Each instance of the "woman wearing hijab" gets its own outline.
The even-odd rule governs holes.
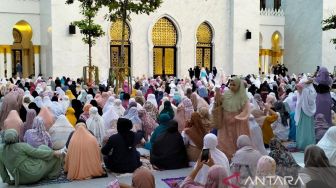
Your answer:
[[[213,161],[212,160],[209,155],[209,160],[207,161],[202,161],[202,162],[198,160],[195,168],[191,173],[190,175],[186,177],[182,184],[181,188],[228,188],[228,186],[224,184],[223,180],[229,176],[229,175],[224,167],[220,165],[214,165]],[[206,164],[209,168],[209,170],[205,185],[203,185],[194,181],[195,178],[198,173],[202,168]]]
[[[247,135],[242,135],[238,137],[237,144],[238,151],[234,154],[234,156],[231,161],[231,173],[239,173],[241,182],[240,180],[239,184],[246,181],[245,180],[249,177],[255,177],[258,161],[262,156],[262,154],[258,151],[253,148],[252,143],[250,139]]]
[[[264,145],[262,131],[260,126],[257,122],[255,118],[251,112],[249,119],[249,121],[250,137],[253,147],[257,150],[263,155],[268,155],[268,153]]]
[[[103,145],[104,138],[106,134],[104,124],[104,120],[98,113],[98,109],[95,107],[91,107],[89,111],[90,115],[89,119],[86,122],[87,127],[94,135],[98,141],[99,144],[102,145]]]
[[[34,120],[33,122],[32,129],[27,130],[25,134],[23,139],[24,141],[25,142],[36,148],[37,148],[41,145],[45,145],[51,148],[52,148],[52,144],[51,139],[49,134],[46,130],[44,123],[44,121],[41,117],[37,116]]]
[[[59,115],[61,116],[58,116],[55,122],[52,127],[48,131],[50,135],[52,144],[52,149],[54,150],[58,150],[62,149],[65,145],[69,136],[74,130],[73,126],[70,123],[64,115]]]
[[[131,121],[127,119],[123,118],[119,118],[117,123],[117,127],[118,133],[111,136],[108,140],[106,144],[101,150],[101,151],[104,156],[104,162],[107,168],[116,173],[133,173],[135,169],[141,166],[140,157],[140,153],[135,149],[136,141],[136,137],[135,133],[131,131],[133,126]]]
[[[277,188],[284,187],[282,188],[289,187],[284,185],[283,186],[284,179],[281,177],[276,175],[276,164],[275,160],[272,157],[268,156],[262,156],[259,160],[257,166],[256,177],[257,177],[262,180],[265,180],[262,185],[258,184],[254,186],[257,187],[262,187],[267,188],[271,187],[273,188]]]
[[[310,145],[311,144],[315,144],[316,140],[315,138],[314,121],[314,117],[316,110],[316,96],[317,94],[311,82],[305,82],[307,81],[303,78],[297,86],[298,90],[298,98],[295,115],[295,120],[297,124],[296,137],[296,147],[299,149],[304,150],[306,146]]]
[[[316,114],[315,117],[315,130],[316,140],[317,142],[322,138],[329,128],[329,124],[328,123],[325,119],[323,114],[319,113],[321,114]]]
[[[218,149],[217,150],[218,141],[216,135],[209,133],[204,138],[203,150],[204,149],[209,149],[209,152],[212,159],[215,165],[219,165],[224,167],[227,174],[230,174],[230,170],[229,161],[225,154]],[[207,180],[206,178],[207,178],[209,171],[209,167],[205,165],[204,164],[195,178],[195,182],[197,182],[203,185],[205,185]]]
[[[44,125],[46,130],[50,130],[49,129],[53,124],[55,120],[54,115],[49,109],[50,108],[44,107],[42,107],[39,114],[37,115],[43,119]]]
[[[28,106],[29,109],[31,109],[35,110],[36,114],[39,114],[40,110],[39,106],[38,108],[36,104],[37,103],[31,102]]]
[[[305,166],[302,170],[299,175],[305,184],[306,183],[313,180],[317,180],[322,182],[330,186],[331,187],[335,187],[336,183],[336,167],[331,165],[324,151],[319,147],[314,145],[309,145],[311,146],[306,147],[304,155],[304,162]]]
[[[177,108],[177,112],[175,116],[175,120],[178,122],[179,128],[179,132],[182,132],[187,125],[188,123],[191,119],[192,114],[194,111],[192,103],[190,99],[186,97],[185,97],[180,104],[179,104]]]
[[[71,124],[74,128],[75,127],[77,120],[75,113],[76,113],[74,109],[75,108],[69,107],[67,110],[65,115],[67,119]]]
[[[145,98],[148,99],[146,100],[150,102],[157,107],[158,107],[157,101],[155,96],[154,94],[154,90],[153,86],[150,86],[147,91],[145,95]]]
[[[209,107],[209,104],[201,97],[197,94],[196,93],[192,93],[190,97],[191,100],[194,108],[194,111],[198,111],[201,107]]]
[[[284,103],[280,101],[278,101],[274,103],[274,108],[278,116],[278,119],[273,123],[272,124],[273,133],[274,133],[276,137],[283,141],[287,141],[288,140],[289,132],[288,120],[289,118],[289,113],[286,111]]]
[[[154,119],[156,122],[159,114],[158,109],[154,104],[153,104],[149,101],[146,101],[143,107],[151,117],[153,119]]]
[[[66,90],[65,95],[68,96],[70,101],[71,101],[77,98],[73,95],[73,94],[71,90]]]
[[[324,67],[320,67],[320,68],[315,79],[316,83],[315,88],[317,93],[316,98],[316,114],[320,113],[324,115],[329,126],[333,125],[332,124],[331,108],[333,104],[333,103],[330,92],[330,87],[332,84],[332,79],[330,78],[328,70]]]
[[[32,126],[34,119],[36,116],[36,111],[32,109],[28,109],[27,113],[26,122],[23,123],[23,130],[21,135],[20,140],[23,140],[23,136],[24,136],[26,131],[32,128]]]
[[[150,137],[154,130],[157,126],[158,125],[156,121],[149,115],[145,109],[143,109],[138,112],[139,113],[139,117],[142,123],[142,127],[145,133],[145,141],[148,141],[149,137]]]
[[[189,161],[196,162],[202,151],[203,147],[203,139],[205,135],[209,132],[202,123],[200,114],[198,112],[194,112],[191,116],[190,127],[185,129],[182,133],[183,138],[184,140],[184,144],[186,145],[188,157]]]
[[[160,110],[160,114],[164,113],[169,115],[170,119],[173,119],[175,115],[174,111],[172,107],[172,105],[170,101],[165,101],[163,105],[163,108],[161,112]]]
[[[161,134],[157,137],[153,143],[150,155],[150,161],[155,167],[159,169],[166,170],[178,169],[188,167],[188,158],[185,147],[183,143],[183,139],[181,135],[178,131],[178,126],[176,121],[173,120],[169,122],[169,126],[166,132]]]
[[[159,126],[156,127],[153,133],[150,138],[149,142],[146,143],[145,146],[146,149],[151,150],[153,144],[159,135],[160,135],[166,132],[169,127],[170,116],[167,114],[160,114],[158,120],[159,118]]]
[[[123,118],[125,118],[131,120],[133,125],[133,129],[131,129],[135,132],[143,130],[142,129],[142,123],[138,113],[137,107],[134,107],[134,106],[130,108]]]
[[[114,108],[110,108],[107,112],[104,113],[102,117],[104,121],[104,126],[106,134],[104,140],[108,139],[110,136],[117,133],[117,121],[119,117],[113,109]]]
[[[86,128],[85,124],[80,123],[76,125],[76,129],[72,136],[69,144],[65,161],[64,169],[67,174],[67,179],[72,180],[84,180],[105,175],[105,173],[101,165],[102,162],[99,149],[99,145],[96,139]]]
[[[17,132],[13,129],[7,129],[4,134],[4,144],[0,146],[0,174],[3,182],[8,184],[17,186],[20,185],[36,183],[42,179],[54,179],[58,177],[61,171],[61,159],[54,157],[59,155],[58,153],[45,146],[41,146],[38,148],[34,148],[29,145],[25,143],[18,143],[19,139]],[[11,176],[15,179],[11,180],[10,176]]]
[[[103,114],[110,110],[113,106],[114,104],[115,97],[114,96],[110,96],[106,102],[103,108]]]
[[[336,166],[336,130],[336,126],[333,126],[328,129],[328,130],[324,135],[320,141],[318,142],[317,146],[324,150],[325,153],[328,158],[331,165]]]
[[[23,123],[17,111],[15,110],[11,110],[4,122],[4,130],[11,129],[15,129],[19,135],[19,138],[21,138],[24,136],[22,135],[23,129]]]
[[[221,95],[219,90],[216,91],[215,102],[215,106],[213,110],[213,117],[215,117],[214,122],[215,127],[218,128],[218,132],[219,148],[231,159],[233,154],[237,149],[237,140],[240,135],[249,135],[248,116],[249,118],[249,103],[245,87],[242,80],[239,78],[234,78],[230,83],[230,90],[225,92],[223,96]]]
[[[10,112],[10,111],[15,110],[19,113],[22,106],[22,96],[15,92],[11,92],[4,96],[3,101],[1,106],[0,115],[0,129],[1,131],[4,127],[4,122]]]
[[[284,176],[290,176],[297,177],[300,167],[296,162],[294,158],[290,152],[282,145],[280,140],[276,138],[273,138],[270,142],[270,151],[269,156],[273,158],[275,161],[277,166],[276,170],[276,174],[283,177]]]
[[[91,100],[90,104],[94,107],[95,107],[98,109],[98,113],[101,117],[103,114],[102,109],[98,104],[96,100]]]
[[[290,93],[284,101],[285,106],[288,106],[289,117],[290,119],[289,123],[290,127],[289,134],[288,136],[289,140],[295,141],[296,139],[296,127],[295,116],[295,112],[297,100],[297,95],[294,93]]]
[[[74,110],[75,110],[75,114],[76,120],[78,120],[80,116],[83,112],[83,107],[82,103],[78,100],[77,99],[73,99],[71,102],[71,105]]]
[[[267,146],[268,146],[270,142],[270,141],[274,136],[274,134],[271,125],[273,123],[278,119],[278,116],[276,112],[275,112],[271,109],[269,104],[266,104],[265,107],[266,114],[268,113],[268,115],[265,115],[265,112],[264,112],[260,110],[253,110],[251,113],[254,117],[256,121],[261,127],[263,135],[263,141],[266,147]]]
[[[92,105],[87,103],[88,104],[85,104],[83,108],[83,112],[80,116],[79,119],[81,119],[85,121],[87,121],[87,120],[89,117],[90,116],[89,111],[91,107],[94,107]]]

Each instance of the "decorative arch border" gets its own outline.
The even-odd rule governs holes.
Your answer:
[[[133,49],[133,43],[132,39],[133,35],[133,29],[131,24],[132,23],[126,20],[126,24],[128,25],[129,29],[129,42],[130,50],[129,48],[130,56],[131,67],[130,70],[130,75],[133,76],[133,66],[131,65],[134,65],[133,56],[134,56]],[[108,64],[110,64],[111,58],[111,53],[110,49],[111,45],[111,29],[113,22],[109,22],[107,30],[108,40],[107,44],[108,54]]]
[[[173,24],[176,30],[177,34],[176,53],[176,76],[179,76],[179,72],[181,69],[181,49],[182,33],[179,25],[176,19],[173,18],[170,14],[166,13],[160,15],[155,17],[149,27],[148,32],[147,39],[148,37],[148,76],[153,76],[153,71],[154,73],[153,66],[153,51],[154,45],[152,39],[152,33],[155,23],[157,23],[158,20],[165,17],[170,20]]]
[[[271,39],[271,45],[272,43],[271,47],[273,48],[273,38],[275,34],[278,34],[280,38],[279,46],[281,50],[283,48],[283,44],[284,40],[283,42],[283,36],[280,31],[276,30],[272,33],[271,37],[270,41]]]
[[[204,23],[208,24],[212,32],[212,39],[211,43],[212,47],[212,67],[216,66],[216,60],[215,56],[216,52],[216,43],[215,45],[216,33],[215,29],[209,20],[203,20],[197,25],[194,31],[194,59],[194,66],[196,66],[196,59],[197,41],[197,31],[199,26],[203,23]]]

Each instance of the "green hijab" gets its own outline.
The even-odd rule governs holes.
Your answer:
[[[9,129],[5,131],[4,136],[4,141],[5,145],[8,145],[16,143],[19,141],[18,134],[16,130],[14,129]]]
[[[240,78],[236,77],[233,80],[233,81],[238,87],[239,88],[237,92],[235,93],[230,90],[226,91],[225,92],[223,96],[223,108],[225,111],[232,112],[240,112],[248,100],[248,95],[247,97],[246,89],[243,82]]]
[[[165,113],[169,115],[170,119],[170,120],[174,118],[174,114],[175,115],[170,101],[165,101],[163,105],[164,105],[164,107],[160,114],[164,114]]]

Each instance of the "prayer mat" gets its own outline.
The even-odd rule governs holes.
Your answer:
[[[162,179],[162,181],[166,183],[170,188],[179,188],[183,182],[186,177],[180,177],[178,178],[174,178]]]
[[[300,152],[301,150],[297,148],[296,147],[296,142],[290,141],[288,142],[284,142],[282,143],[289,152]]]
[[[67,175],[65,173],[63,169],[62,168],[61,175],[56,179],[50,180],[48,179],[44,179],[34,184],[28,185],[25,186],[32,187],[41,186],[53,184],[56,184],[69,183],[73,181],[67,179]]]

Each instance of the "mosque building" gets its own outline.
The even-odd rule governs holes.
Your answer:
[[[187,69],[197,65],[211,69],[215,67],[227,74],[247,74],[264,72],[268,73],[275,64],[283,64],[289,69],[290,73],[313,72],[317,65],[325,66],[330,70],[334,69],[336,54],[335,46],[329,41],[336,36],[336,31],[329,31],[323,32],[321,28],[321,20],[330,16],[336,8],[336,0],[163,0],[162,5],[154,12],[149,15],[144,14],[140,15],[132,14],[131,19],[126,25],[126,55],[125,62],[129,64],[132,76],[156,76],[164,74],[182,77],[188,74]],[[88,46],[82,42],[82,36],[77,28],[75,33],[69,32],[69,27],[73,21],[82,19],[78,2],[71,5],[65,4],[65,0],[0,0],[0,78],[5,77],[10,78],[16,71],[17,62],[22,65],[23,77],[41,74],[54,77],[63,75],[74,78],[82,77],[83,73],[82,67],[88,65]],[[95,21],[102,26],[106,34],[98,40],[92,50],[93,64],[99,67],[99,73],[100,79],[107,79],[109,68],[117,65],[121,49],[121,34],[122,22],[118,20],[112,23],[103,19],[106,11],[104,7],[96,17]]]

